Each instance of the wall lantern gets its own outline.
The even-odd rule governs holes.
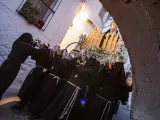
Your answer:
[[[81,20],[85,22],[89,19],[88,14],[86,12],[82,11],[80,11],[78,15]]]
[[[83,24],[81,22],[76,16],[73,21],[73,25],[80,26]]]
[[[78,15],[79,19],[84,22],[86,22],[93,27],[95,27],[95,26],[91,20],[89,20],[88,14],[86,12],[82,11],[80,11]]]

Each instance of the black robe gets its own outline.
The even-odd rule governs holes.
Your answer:
[[[68,65],[68,60],[66,59],[62,59],[60,56],[56,55],[55,55],[53,59],[53,68],[50,72],[55,75],[61,77],[59,78],[63,78],[66,79],[67,77],[65,76],[68,76],[67,71],[68,73],[67,69]]]
[[[46,49],[47,50],[43,49],[38,49],[37,52],[37,54],[33,56],[31,56],[34,61],[35,59],[36,63],[36,67],[31,70],[24,81],[24,82],[21,87],[17,96],[20,98],[21,98],[21,97],[24,93],[28,87],[30,84],[31,86],[31,84],[33,80],[34,79],[39,76],[40,78],[44,76],[40,76],[40,73],[44,72],[43,71],[43,69],[43,68],[47,68],[45,69],[50,69],[52,66],[52,52],[49,48],[48,50]],[[42,67],[43,67],[42,69],[41,67]],[[44,73],[46,73],[45,71]]]
[[[14,42],[12,48],[11,52],[8,57],[7,60],[4,61],[0,68],[0,96],[2,96],[7,89],[12,83],[16,77],[20,69],[22,63],[24,63],[24,62],[28,57],[29,56],[34,55],[36,54],[36,50],[31,44],[33,40],[32,41],[32,36],[27,34],[28,35],[24,34],[26,35],[22,35],[19,39]]]
[[[32,102],[30,103],[35,104],[40,96],[41,93],[40,93],[42,85],[43,82],[46,75],[48,75],[48,71],[47,70],[50,70],[52,66],[53,61],[51,51],[48,49],[40,49],[39,52],[40,53],[36,56],[31,57],[35,60],[36,60],[36,67],[32,70],[31,74],[28,75],[19,92],[18,95],[21,99],[20,105],[22,109],[25,105],[27,105],[28,102]],[[44,71],[44,67],[46,70],[47,71]]]
[[[95,79],[94,87],[94,91],[96,91],[96,93],[93,93],[89,100],[87,108],[86,114],[83,120],[104,120],[112,120],[113,115],[115,110],[115,103],[120,99],[121,93],[121,89],[125,84],[125,75],[123,65],[123,63],[115,63],[111,70],[108,69],[110,68],[103,68],[99,73]]]
[[[91,58],[88,59],[86,63],[79,72],[79,76],[82,81],[87,85],[91,87],[93,86],[94,81],[96,74],[97,76],[98,71],[100,68],[100,62],[96,60],[96,59],[91,57]]]
[[[106,70],[106,68],[102,69],[102,70],[97,77],[96,82],[98,83],[96,83],[99,88],[100,85],[100,88],[97,93],[102,96],[108,100],[112,101],[119,100],[121,95],[121,88],[125,86],[126,84],[125,72],[124,71],[123,63],[117,62],[112,66],[112,69],[111,70],[107,68]]]
[[[92,84],[92,80],[97,70],[95,68],[100,65],[98,61],[98,65],[94,63],[97,61],[90,59],[88,60],[86,65],[81,68],[74,67],[77,65],[76,61],[78,60],[76,59],[75,59],[71,62],[70,60],[70,68],[72,65],[73,69],[72,73],[69,79],[70,82],[74,84],[74,85],[72,85],[69,83],[67,83],[63,90],[60,93],[48,107],[45,112],[45,120],[58,120],[59,118],[62,120],[68,119],[69,120],[83,120],[85,113],[87,104],[87,100],[89,96],[90,92],[90,87]],[[72,105],[70,104],[68,104],[72,106],[67,106],[71,97],[73,94],[76,88],[77,87],[73,86],[75,85],[80,87],[79,88],[78,93],[75,100]],[[66,112],[66,114],[63,114],[63,112]],[[68,108],[68,112],[67,110]],[[64,111],[65,110],[67,111]]]
[[[81,102],[81,98],[85,98],[85,94],[87,89],[87,87],[77,76],[76,80],[74,80],[73,79],[72,84],[68,83],[65,86],[60,92],[58,96],[53,100],[46,110],[44,114],[45,116],[44,120],[59,120],[57,119],[66,120],[64,119],[73,120],[81,120],[82,117],[84,117],[80,115],[84,113],[83,109],[84,109],[83,103],[82,105]],[[73,83],[75,85],[72,85]],[[75,100],[74,98],[75,96]]]
[[[132,86],[128,86],[127,84],[121,88],[121,94],[120,99],[122,104],[125,105],[126,105],[126,102],[128,102],[129,95],[130,94],[128,93],[132,91]],[[127,74],[125,79],[126,79],[127,82],[128,75]]]
[[[46,76],[44,81],[42,85],[43,90],[42,88],[41,91],[41,95],[38,100],[34,107],[34,108],[31,113],[32,113],[32,116],[37,118],[38,117],[42,117],[42,114],[45,110],[50,104],[59,93],[64,87],[70,75],[71,68],[67,68],[70,66],[66,65],[69,63],[68,60],[64,59],[59,58],[61,57],[55,56],[53,60],[53,66],[54,66],[52,70],[48,71],[51,72]],[[60,79],[54,77],[54,75],[60,78]]]
[[[54,78],[54,76],[50,74],[48,74],[45,78],[44,82],[43,83],[43,90],[42,88],[40,96],[39,98],[31,112],[32,113],[32,117],[38,118],[41,117],[39,118],[43,117],[43,114],[46,109],[55,98],[64,87],[67,81],[63,79]]]

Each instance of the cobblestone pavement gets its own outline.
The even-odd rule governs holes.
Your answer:
[[[13,104],[14,106],[14,102],[10,103],[0,106],[0,120],[28,120],[27,117],[28,116],[24,116],[17,114],[14,112],[13,111],[11,107],[12,107]],[[126,106],[122,106],[122,104],[119,109],[118,114],[115,116],[114,116],[113,120],[129,120],[129,110]],[[15,91],[11,90],[8,90],[4,96],[5,98],[8,97],[12,97],[16,95]]]

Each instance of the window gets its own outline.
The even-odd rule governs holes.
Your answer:
[[[46,28],[47,27],[54,14],[58,8],[60,4],[63,1],[61,0],[27,0],[22,2],[18,9],[18,13],[24,17],[29,23],[34,25],[38,27],[40,29],[46,29],[44,28],[43,28],[45,24],[47,24]],[[49,16],[52,14],[52,17]],[[49,23],[46,23],[47,22]]]

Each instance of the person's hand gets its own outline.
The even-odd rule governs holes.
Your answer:
[[[132,78],[128,78],[127,80],[127,84],[130,88],[132,85]]]

